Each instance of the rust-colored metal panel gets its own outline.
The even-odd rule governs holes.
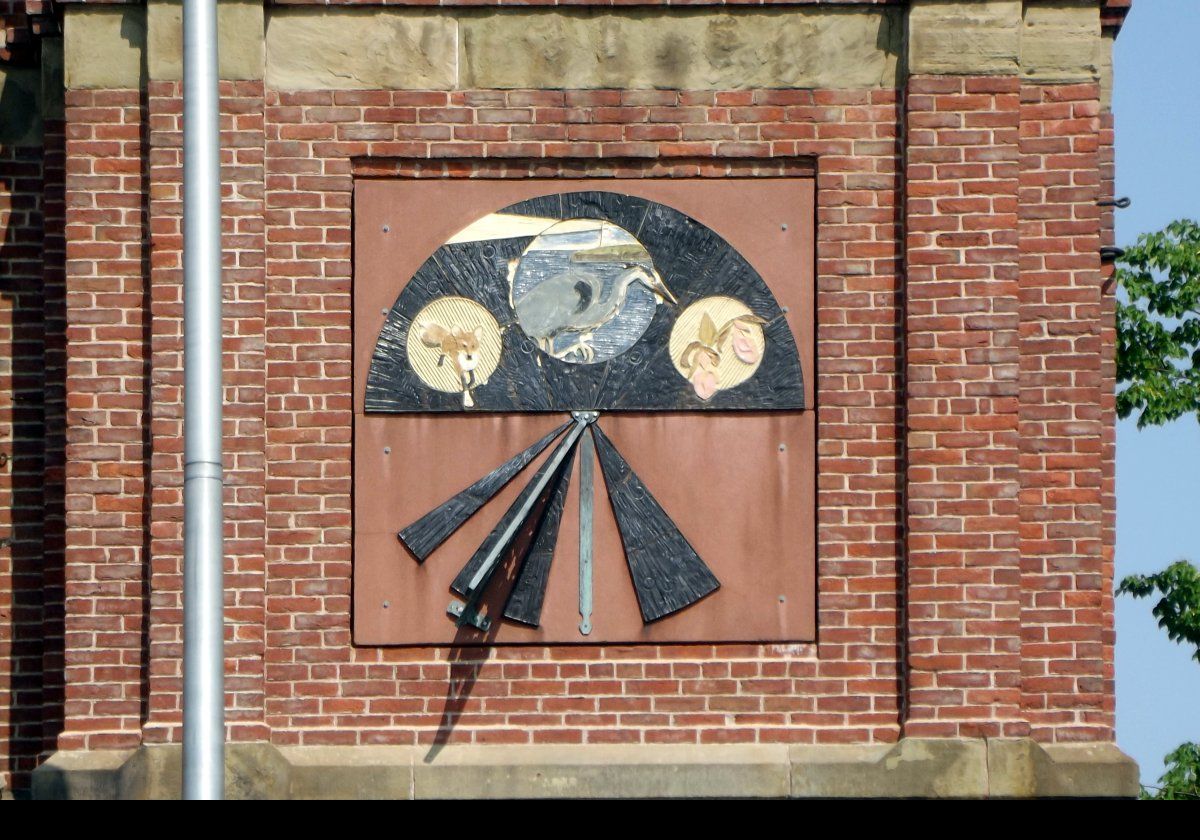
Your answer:
[[[801,355],[807,406],[815,406],[813,245],[815,188],[810,178],[646,179],[363,179],[356,182],[354,311],[355,501],[354,633],[357,644],[412,645],[489,642],[511,644],[802,641],[815,639],[815,411],[707,413],[603,414],[600,425],[721,582],[721,588],[691,607],[644,626],[600,469],[595,469],[595,540],[593,630],[585,637],[578,628],[578,462],[575,466],[538,628],[497,620],[488,634],[457,627],[447,613],[451,581],[508,508],[546,452],[436,550],[424,564],[418,564],[397,539],[395,533],[565,421],[564,413],[389,415],[363,413],[365,377],[384,314],[420,264],[452,235],[479,217],[520,200],[548,193],[600,189],[640,196],[674,207],[715,230],[753,264],[784,308]],[[514,570],[505,569],[488,612],[496,617]]]

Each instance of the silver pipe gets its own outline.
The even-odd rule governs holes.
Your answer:
[[[224,795],[224,738],[222,440],[222,363],[220,159],[216,0],[183,0],[183,143],[184,391],[184,675],[183,698],[183,796],[187,799],[222,799]]]

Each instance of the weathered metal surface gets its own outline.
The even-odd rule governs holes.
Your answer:
[[[651,622],[691,605],[718,588],[720,583],[620,454],[597,425],[595,429],[596,449],[608,489],[609,498],[619,527],[628,565],[644,621]]]
[[[535,627],[539,624],[547,582],[559,535],[559,529],[566,498],[569,489],[575,449],[567,456],[552,485],[552,494],[538,525],[531,546],[522,561],[504,610],[504,617]]]
[[[470,599],[485,589],[502,556],[511,549],[520,552],[520,547],[532,538],[537,519],[530,515],[541,506],[548,503],[550,494],[547,490],[561,466],[573,449],[587,422],[582,420],[577,420],[549,457],[539,468],[530,482],[451,584],[451,589]]]
[[[566,220],[585,219],[609,221],[638,238],[670,298],[656,307],[645,290],[650,323],[626,351],[587,365],[562,360],[538,347],[547,340],[539,331],[533,339],[518,324],[509,286],[510,264],[516,265],[535,237],[519,236],[444,244],[420,267],[398,296],[381,328],[368,371],[365,400],[366,412],[452,411],[655,410],[769,410],[805,408],[805,387],[797,345],[779,304],[756,269],[722,237],[687,214],[648,199],[611,192],[587,191],[544,196],[510,205],[499,213]],[[407,335],[415,315],[436,298],[459,295],[476,301],[489,311],[503,329],[501,358],[486,384],[473,389],[473,405],[465,408],[461,397],[431,389],[420,380],[406,360]],[[718,295],[736,298],[763,320],[767,348],[755,374],[739,385],[702,400],[680,374],[666,349],[676,315],[699,299]],[[611,294],[612,277],[593,293]],[[640,330],[645,321],[632,321]]]
[[[586,636],[591,633],[592,627],[593,595],[594,468],[595,452],[592,432],[590,428],[585,432],[580,445],[579,536],[579,591],[580,633]]]
[[[419,562],[423,561],[468,519],[472,516],[551,443],[565,431],[570,424],[565,423],[464,490],[460,492],[399,532],[397,536]]]
[[[559,423],[555,415],[464,412],[390,415],[364,413],[366,374],[378,332],[403,282],[421,267],[412,255],[432,252],[480,214],[552,190],[590,188],[601,181],[400,180],[356,182],[355,331],[355,641],[362,644],[529,643],[639,643],[725,641],[788,642],[814,638],[815,419],[810,412],[616,412],[603,419],[605,432],[721,583],[720,595],[648,625],[643,623],[611,505],[599,505],[594,512],[594,613],[592,635],[581,637],[577,574],[580,476],[573,475],[559,529],[572,537],[559,540],[538,627],[501,620],[485,636],[457,630],[439,609],[452,578],[519,493],[524,482],[511,482],[422,565],[413,563],[395,537],[395,524],[414,520]],[[637,194],[668,204],[717,231],[752,262],[776,295],[805,366],[813,365],[812,186],[806,179],[615,179],[602,182],[609,196]],[[499,617],[515,576],[515,564],[506,561],[484,595],[487,616]],[[612,215],[630,231],[640,220]],[[378,453],[390,445],[390,458]]]

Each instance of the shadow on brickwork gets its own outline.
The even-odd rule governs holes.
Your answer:
[[[149,719],[151,647],[150,634],[151,584],[151,543],[153,434],[152,429],[153,405],[152,370],[151,263],[150,204],[150,137],[148,96],[143,89],[139,104],[142,182],[139,225],[141,233],[142,322],[142,416],[141,421],[143,486],[141,506],[142,535],[141,556],[141,572],[140,695],[139,717],[141,726],[145,726]],[[142,50],[143,66],[146,60],[146,50]]]
[[[0,768],[17,796],[28,790],[29,776],[43,752],[43,663],[47,652],[44,627],[44,575],[45,387],[45,331],[42,265],[42,156],[40,147],[0,145],[0,215],[3,228],[0,232],[0,506],[0,616],[8,643],[1,669],[8,674],[8,720],[0,740],[7,743],[6,766]],[[0,113],[8,113],[9,106],[0,95]]]
[[[896,484],[895,514],[897,526],[894,543],[896,607],[895,653],[897,666],[898,723],[901,737],[908,717],[909,679],[907,622],[908,612],[907,581],[907,425],[906,402],[907,387],[906,374],[907,351],[906,338],[906,228],[904,223],[906,194],[904,179],[905,126],[904,115],[908,110],[901,91],[898,100],[894,153],[898,174],[892,196],[895,218],[894,235],[895,290],[893,303],[895,386],[894,391],[893,430],[895,443],[894,472]]]
[[[466,710],[481,672],[491,658],[495,649],[492,645],[501,625],[501,615],[519,569],[518,552],[524,541],[519,538],[514,541],[515,545],[501,561],[502,565],[486,589],[479,608],[493,618],[489,630],[483,634],[468,625],[458,629],[448,655],[448,681],[439,724],[430,747],[423,760],[426,764],[434,761],[444,746],[451,742],[455,730]],[[526,524],[525,533],[531,536],[536,523]]]
[[[43,432],[44,450],[42,586],[43,607],[42,682],[42,713],[43,755],[54,751],[64,723],[65,506],[66,374],[65,200],[65,122],[60,118],[44,121],[43,150],[43,389]]]

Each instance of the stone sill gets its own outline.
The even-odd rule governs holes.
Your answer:
[[[448,746],[443,748],[374,746],[342,747],[276,747],[266,743],[230,744],[227,756],[227,791],[230,799],[647,798],[715,798],[890,797],[925,798],[1132,797],[1138,793],[1137,765],[1113,744],[1041,745],[1026,739],[909,739],[894,744],[833,746],[719,745]],[[130,751],[57,752],[33,774],[34,799],[165,799],[179,796],[181,749],[176,745],[157,745]]]

